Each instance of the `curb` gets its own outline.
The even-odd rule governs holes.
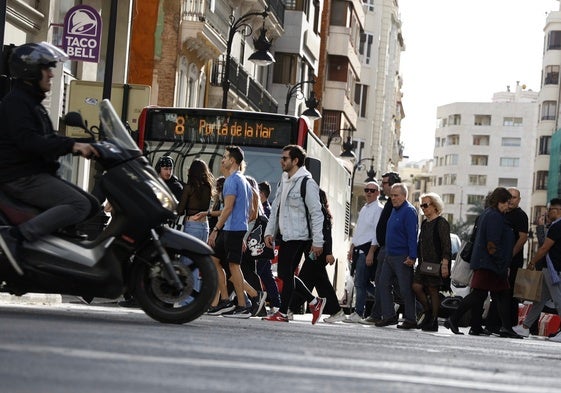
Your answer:
[[[58,304],[62,303],[62,296],[57,294],[48,294],[30,293],[19,296],[4,293],[0,293],[0,304],[6,304],[29,305],[51,305]]]

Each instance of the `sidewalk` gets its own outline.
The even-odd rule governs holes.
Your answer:
[[[11,295],[6,293],[0,293],[0,304],[15,304],[38,305],[36,304],[51,305],[58,304],[62,303],[62,296],[57,294],[48,294],[30,293],[20,296]]]

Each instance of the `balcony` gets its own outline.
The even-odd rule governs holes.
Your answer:
[[[230,62],[230,96],[233,92],[238,101],[243,101],[246,105],[237,105],[240,107],[250,106],[254,111],[278,113],[278,103],[264,87],[258,82],[248,75],[244,68],[239,65],[233,57]],[[222,97],[222,84],[224,61],[213,61],[210,83],[212,87],[220,87],[220,89],[211,89],[210,94],[214,97],[210,97],[211,101],[217,105],[219,97]]]

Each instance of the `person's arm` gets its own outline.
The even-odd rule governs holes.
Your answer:
[[[542,246],[538,249],[536,253],[528,264],[528,269],[533,270],[534,270],[536,263],[546,256],[549,251],[553,246],[556,242],[547,236]]]
[[[212,247],[214,247],[218,233],[223,229],[225,223],[232,212],[236,197],[234,194],[224,196],[224,207],[221,213],[215,226],[211,232],[208,239],[208,244]]]
[[[514,246],[513,253],[513,255],[515,255],[519,253],[523,248],[528,238],[528,233],[526,232],[518,232],[519,236],[518,240],[517,241]]]

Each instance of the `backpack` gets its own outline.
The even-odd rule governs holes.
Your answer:
[[[332,228],[331,219],[332,218],[326,205],[327,199],[326,201],[326,196],[324,191],[320,189],[319,192],[319,197],[321,204],[321,208],[323,215],[324,221],[323,219],[323,224],[322,233],[326,234],[326,231],[331,231]],[[310,237],[312,237],[312,233],[311,226],[309,218],[309,213],[306,203],[305,205],[306,188],[307,182],[310,178],[310,176],[307,176],[302,179],[300,188],[300,192],[301,196],[304,200],[304,205],[305,207],[307,224]],[[322,192],[325,196],[325,198],[322,198]]]

